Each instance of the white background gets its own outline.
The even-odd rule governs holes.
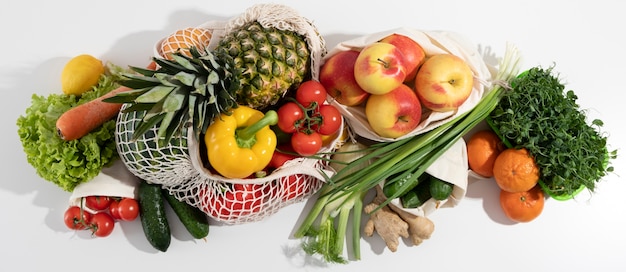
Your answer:
[[[404,241],[395,254],[387,250],[376,236],[362,239],[362,260],[343,265],[327,265],[306,257],[299,249],[299,241],[292,238],[291,233],[308,207],[305,202],[289,206],[260,222],[234,226],[213,225],[206,241],[194,241],[174,219],[172,244],[166,253],[157,252],[146,241],[139,222],[118,224],[110,237],[98,239],[66,229],[62,219],[69,195],[38,176],[26,161],[17,134],[16,120],[30,104],[31,94],[60,92],[59,76],[64,63],[75,55],[87,53],[120,65],[144,65],[151,55],[154,42],[177,29],[197,25],[209,20],[225,20],[242,12],[255,1],[38,1],[25,0],[6,2],[0,10],[0,28],[2,35],[0,69],[0,88],[2,95],[2,180],[0,184],[0,265],[3,271],[85,270],[94,271],[128,270],[132,267],[146,271],[254,271],[260,269],[274,271],[520,271],[626,271],[626,186],[623,179],[625,162],[621,156],[612,163],[617,170],[601,182],[593,195],[583,193],[575,200],[564,202],[548,200],[542,215],[530,223],[514,224],[506,219],[498,206],[496,185],[490,180],[472,184],[465,199],[457,207],[438,211],[430,217],[437,227],[431,239],[416,247],[410,247]],[[444,30],[462,33],[483,50],[502,56],[506,42],[514,43],[524,55],[524,68],[554,65],[567,87],[578,94],[581,107],[588,110],[589,117],[603,119],[611,148],[624,152],[623,97],[626,42],[622,34],[626,22],[620,1],[402,1],[390,0],[371,2],[319,1],[276,1],[290,5],[315,22],[330,47],[345,39],[402,26],[426,30]]]

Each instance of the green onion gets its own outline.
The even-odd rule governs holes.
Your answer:
[[[519,71],[520,59],[517,49],[513,46],[509,45],[501,62],[499,70],[495,78],[494,87],[484,96],[474,108],[456,117],[452,120],[428,132],[408,138],[392,142],[383,142],[370,145],[367,149],[367,154],[349,163],[333,176],[329,178],[320,191],[314,206],[295,233],[295,238],[306,238],[302,248],[309,254],[321,254],[327,262],[346,263],[342,255],[347,222],[346,216],[352,209],[360,209],[353,211],[353,219],[360,218],[363,198],[365,194],[386,179],[397,175],[417,179],[433,163],[444,153],[468,132],[485,119],[496,106],[501,96],[502,92],[508,88],[508,82],[516,76]],[[353,220],[352,246],[354,257],[359,260],[360,220]],[[381,204],[379,208],[389,203],[395,196],[390,196],[387,201]],[[339,223],[335,227],[334,220],[338,213],[340,218]],[[313,225],[318,217],[322,217],[317,226]],[[353,171],[354,167],[361,170]],[[315,250],[311,250],[313,244]]]

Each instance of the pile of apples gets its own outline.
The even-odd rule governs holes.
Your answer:
[[[460,57],[450,54],[439,54],[427,55],[422,46],[410,37],[404,35],[393,33],[376,42],[369,44],[362,48],[341,51],[329,57],[320,69],[320,81],[331,97],[340,104],[351,107],[363,106],[369,124],[374,132],[382,137],[397,138],[407,134],[419,126],[425,111],[447,112],[455,110],[467,100],[473,88],[473,73],[468,64]]]

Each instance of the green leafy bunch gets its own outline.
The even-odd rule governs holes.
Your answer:
[[[546,69],[535,67],[530,69],[512,81],[513,90],[504,93],[498,105],[490,115],[491,122],[505,141],[509,142],[511,146],[519,148],[524,147],[534,156],[535,160],[541,171],[540,182],[545,192],[553,196],[572,195],[583,187],[593,191],[597,182],[609,172],[614,171],[609,161],[617,156],[616,151],[608,151],[607,146],[607,136],[603,135],[601,129],[603,122],[597,118],[588,123],[586,111],[582,110],[577,103],[578,96],[571,90],[565,91],[565,87],[553,72],[553,67]]]
[[[32,165],[40,177],[57,185],[64,190],[70,192],[79,184],[90,180],[99,174],[103,167],[109,165],[118,157],[116,149],[115,136],[115,120],[109,121],[80,139],[69,141],[65,141],[58,136],[56,128],[56,121],[64,112],[75,106],[85,103],[103,95],[118,87],[114,75],[104,74],[100,79],[98,84],[91,90],[79,96],[53,93],[46,96],[33,94],[31,100],[31,104],[21,116],[17,118],[18,134],[28,163]]]

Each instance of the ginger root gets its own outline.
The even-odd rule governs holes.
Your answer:
[[[407,238],[409,237],[408,228],[409,230],[409,225],[393,211],[386,205],[375,211],[374,211],[379,205],[385,201],[385,198],[382,192],[376,194],[376,195],[372,202],[364,207],[364,211],[371,216],[364,227],[364,234],[370,238],[373,234],[375,230],[383,240],[390,251],[396,252],[399,244],[399,237]]]
[[[394,205],[389,205],[393,211],[395,211],[404,221],[408,223],[409,227],[410,238],[413,245],[417,245],[421,244],[424,240],[429,239],[434,231],[434,223],[429,219],[424,216],[418,216],[414,214],[408,212]]]
[[[366,225],[364,232],[367,236],[371,236],[375,229],[385,242],[387,246],[392,252],[396,251],[399,244],[399,237],[410,238],[413,245],[420,245],[424,240],[429,239],[434,231],[434,223],[429,219],[424,216],[418,216],[408,212],[394,205],[387,205],[378,209],[375,213],[369,214],[386,200],[381,187],[377,185],[376,190],[376,195],[370,204],[368,204],[363,210],[371,216]]]

